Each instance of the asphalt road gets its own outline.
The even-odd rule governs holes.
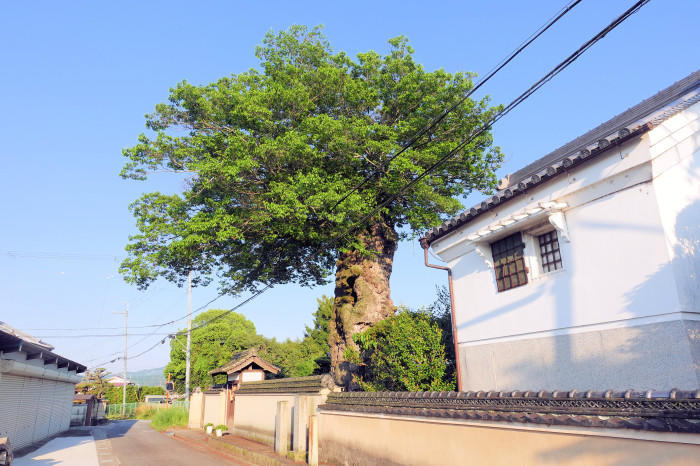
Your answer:
[[[249,464],[244,462],[236,462],[230,458],[215,453],[199,446],[186,444],[167,435],[154,430],[147,421],[117,421],[93,430],[93,434],[98,441],[97,447],[100,465],[149,466],[163,466],[194,465],[199,466],[228,464],[241,465]]]

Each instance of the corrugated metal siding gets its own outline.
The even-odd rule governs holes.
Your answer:
[[[18,420],[15,438],[11,440],[13,447],[18,449],[31,444],[33,440],[34,431],[37,412],[37,400],[39,400],[41,395],[41,379],[29,377],[25,377],[24,385],[18,405],[19,409],[17,419]]]
[[[0,377],[0,433],[7,435],[13,444],[17,429],[20,400],[24,385],[24,377],[12,375],[2,374]]]
[[[48,420],[48,436],[53,435],[59,432],[57,420],[56,421],[57,413],[57,402],[58,404],[57,391],[60,387],[60,383],[54,381],[54,386],[50,393],[47,396],[46,400],[49,406],[50,412],[50,416]]]
[[[18,449],[57,433],[64,431],[69,428],[74,390],[74,384],[66,382],[61,382],[21,376],[3,374],[0,378],[0,433],[7,434],[14,448]]]
[[[51,380],[44,380],[41,381],[40,396],[35,402],[37,405],[37,413],[35,423],[34,433],[32,442],[36,442],[49,436],[49,426],[51,417],[52,403],[51,395],[56,387],[56,382]]]
[[[57,382],[55,389],[52,395],[51,415],[51,419],[49,431],[51,435],[58,433],[64,430],[64,409],[61,405],[66,403],[65,397],[61,390],[64,384]],[[71,399],[68,403],[69,406],[72,405],[72,394]]]
[[[60,431],[68,430],[70,426],[71,411],[72,409],[72,402],[74,395],[74,384],[62,382],[58,382],[57,385],[57,393],[61,394],[60,403],[55,404],[60,409],[61,415],[59,427]]]

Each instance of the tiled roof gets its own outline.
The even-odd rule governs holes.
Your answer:
[[[429,231],[424,238],[430,243],[443,236],[470,222],[482,214],[573,168],[588,162],[604,152],[624,142],[641,135],[666,119],[700,100],[700,71],[696,71],[683,79],[557,149],[508,176],[501,182],[500,189],[496,194]]]
[[[460,419],[608,428],[620,428],[640,430],[700,433],[700,391],[640,392],[631,391],[617,392],[611,390],[606,392],[579,391],[545,392],[359,392],[331,393],[320,409],[324,411],[337,411]]]
[[[328,374],[314,376],[274,379],[250,382],[243,382],[236,393],[241,394],[278,393],[319,393],[324,390],[335,391],[340,390],[335,384],[332,377]]]
[[[276,374],[281,370],[272,364],[259,357],[255,348],[250,348],[247,350],[235,353],[230,361],[218,368],[209,371],[210,375],[226,373],[229,374],[239,371],[251,363],[255,363],[266,371]]]

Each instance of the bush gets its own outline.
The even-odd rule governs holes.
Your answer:
[[[206,431],[207,427],[212,426],[212,427],[214,426],[213,423],[206,423],[203,427],[204,431],[205,429]]]
[[[151,425],[157,430],[161,431],[171,427],[187,427],[189,415],[187,407],[172,407],[170,408],[157,410],[157,412],[153,415]]]
[[[360,350],[360,354],[356,356],[364,367],[363,378],[357,381],[364,391],[433,391],[454,390],[455,380],[450,370],[441,325],[435,317],[426,311],[412,311],[403,309],[393,316],[379,322],[369,329],[353,337]]]
[[[219,430],[226,431],[228,430],[228,427],[226,425],[220,424],[215,427],[215,430]]]

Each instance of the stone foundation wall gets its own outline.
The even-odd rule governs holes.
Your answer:
[[[589,390],[670,390],[674,388],[693,390],[700,388],[700,322],[693,320],[676,320],[651,324],[544,337],[517,339],[478,345],[459,345],[463,390],[484,390],[507,391],[525,389],[537,391],[554,387],[560,390],[584,389]]]

